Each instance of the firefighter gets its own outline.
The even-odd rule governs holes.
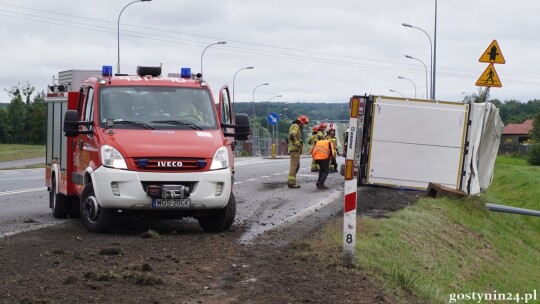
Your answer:
[[[288,138],[288,151],[290,155],[290,166],[288,178],[288,188],[300,188],[300,185],[297,184],[296,175],[299,169],[300,165],[300,155],[303,149],[303,142],[301,138],[301,130],[303,126],[309,124],[309,120],[305,115],[300,115],[293,123],[289,129]]]
[[[337,168],[337,164],[336,157],[338,154],[337,144],[337,140],[335,137],[335,130],[332,126],[328,131],[327,134],[326,139],[330,141],[332,144],[334,149],[333,152],[333,156],[330,161],[330,172],[338,172]]]
[[[326,139],[322,139],[317,142],[313,149],[312,154],[313,157],[319,166],[320,169],[318,179],[316,183],[317,189],[322,190],[328,189],[328,187],[324,184],[327,177],[329,173],[329,168],[330,160],[334,154],[334,149],[333,145],[331,141]]]
[[[318,140],[320,139],[318,135],[319,126],[315,125],[312,129],[312,134],[309,139],[308,143],[311,145],[310,152],[311,153],[313,148]],[[318,172],[319,170],[318,166],[314,159],[312,161],[311,168],[311,172]]]

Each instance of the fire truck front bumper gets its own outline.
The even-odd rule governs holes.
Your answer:
[[[160,209],[189,210],[221,209],[226,206],[232,191],[232,175],[229,169],[200,172],[172,173],[143,172],[114,169],[102,166],[91,173],[95,194],[100,206],[104,208],[131,210],[156,210]]]

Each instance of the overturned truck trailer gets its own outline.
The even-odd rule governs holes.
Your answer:
[[[463,103],[375,96],[355,96],[352,98],[360,98],[364,106],[363,131],[357,135],[363,137],[356,142],[362,143],[359,158],[359,184],[384,186],[397,188],[426,190],[430,182],[435,183],[470,194],[476,194],[486,190],[492,181],[494,164],[503,127],[498,109],[491,103]]]

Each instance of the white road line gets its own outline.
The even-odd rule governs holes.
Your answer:
[[[238,182],[234,182],[235,185],[241,184],[244,182],[239,181]]]
[[[42,179],[45,177],[34,177],[32,178],[23,178],[23,180],[31,180],[38,179]]]
[[[261,176],[261,178],[269,178],[271,176]]]
[[[0,238],[6,237],[14,235],[25,232],[36,230],[52,226],[60,224],[66,221],[57,221],[59,222],[54,222],[41,224],[30,227],[25,228],[3,233],[0,233]]]
[[[44,190],[48,189],[45,187],[41,187],[37,188],[23,189],[18,190],[14,190],[10,191],[0,192],[0,196],[7,195],[17,194],[22,193],[38,191]]]
[[[255,181],[258,179],[256,178],[250,178],[252,179],[247,179],[247,181]]]
[[[277,224],[272,228],[274,229],[282,225],[287,224],[291,224],[299,221],[318,210],[329,204],[335,200],[343,196],[343,193],[340,191],[336,191],[324,199],[294,215],[286,219],[282,222]]]
[[[275,173],[271,175],[275,176],[283,174],[284,173]]]

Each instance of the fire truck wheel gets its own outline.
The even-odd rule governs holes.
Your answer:
[[[72,197],[72,198],[69,204],[70,204],[69,209],[69,216],[72,218],[79,218],[81,217],[80,212],[80,202],[78,198],[76,197]]]
[[[81,200],[80,207],[80,214],[84,223],[86,227],[90,232],[101,233],[106,232],[110,226],[114,218],[114,213],[112,210],[103,208],[100,207],[95,196],[92,184],[89,184],[84,187]]]
[[[198,220],[200,227],[206,232],[221,232],[227,230],[231,227],[233,223],[235,218],[236,208],[236,204],[235,199],[233,194],[231,193],[229,200],[226,206],[222,209],[215,211],[211,212],[208,216],[199,217]]]
[[[50,199],[50,204],[52,207],[53,218],[66,218],[69,213],[69,198],[62,194],[57,193],[56,188],[56,179],[53,177],[51,184]]]

